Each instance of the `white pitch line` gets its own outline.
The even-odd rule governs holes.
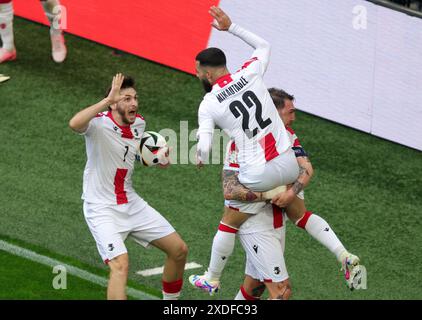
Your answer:
[[[155,268],[137,271],[136,274],[144,276],[150,276],[154,275],[161,274],[163,273],[164,267],[159,267]],[[195,262],[185,263],[185,270],[199,268],[203,266]]]
[[[10,253],[47,266],[54,267],[58,265],[63,265],[68,273],[88,281],[99,285],[107,288],[108,279],[91,273],[82,269],[78,268],[62,262],[58,260],[50,258],[46,256],[41,255],[33,251],[14,245],[0,239],[0,250],[2,250]],[[127,287],[127,295],[143,300],[159,300],[159,298],[142,291],[129,287]]]
[[[5,76],[7,75],[0,74],[0,83],[4,82],[10,79],[10,76]]]

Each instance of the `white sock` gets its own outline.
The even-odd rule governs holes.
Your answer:
[[[211,256],[210,263],[208,268],[207,279],[209,281],[219,281],[223,270],[229,258],[233,252],[235,244],[235,238],[237,229],[230,227],[220,223],[219,229],[214,237],[211,252]]]
[[[303,217],[296,222],[296,225],[305,229],[309,234],[323,245],[335,255],[338,260],[339,260],[341,254],[345,249],[343,245],[327,222],[319,216],[308,211],[307,211]]]
[[[183,283],[183,279],[179,279],[179,280],[169,282],[162,280],[162,288],[163,300],[177,300],[180,296]]]
[[[14,14],[12,2],[8,3],[0,4],[0,36],[3,44],[2,48],[12,52],[15,48],[14,42],[13,25],[13,14]]]
[[[247,300],[244,296],[241,290],[239,290],[237,294],[238,295],[236,295],[234,300]]]
[[[162,290],[163,298],[162,300],[178,300],[180,296],[180,291],[176,293],[167,293],[163,291]]]
[[[49,0],[45,1],[41,1],[45,14],[48,19],[50,23],[50,34],[60,34],[63,32],[60,28],[60,22],[61,14],[60,10],[56,9],[55,10],[53,9],[57,6],[61,6],[58,0]]]

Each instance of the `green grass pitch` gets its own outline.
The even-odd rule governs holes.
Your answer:
[[[111,49],[67,34],[68,60],[59,66],[51,60],[48,28],[17,18],[15,22],[15,37],[18,53],[18,61],[0,65],[0,72],[13,77],[8,82],[0,84],[0,133],[2,149],[0,155],[0,239],[12,239],[87,266],[105,275],[107,267],[102,264],[93,239],[84,221],[80,197],[85,156],[84,139],[68,129],[68,121],[77,110],[99,101],[116,71],[132,75],[137,79],[141,113],[147,120],[147,130],[158,131],[166,127],[179,131],[179,120],[189,121],[189,130],[197,127],[197,108],[202,96],[202,87],[195,77],[130,55],[114,56]],[[307,207],[325,218],[349,250],[360,256],[368,271],[368,290],[351,292],[346,289],[334,256],[302,230],[288,222],[287,230],[286,261],[293,289],[292,299],[422,299],[420,264],[422,257],[422,224],[420,218],[422,210],[422,153],[298,111],[295,129],[315,168],[315,177],[306,191]],[[212,240],[222,213],[223,200],[220,175],[221,165],[211,165],[199,171],[192,165],[175,165],[167,170],[139,166],[134,174],[134,185],[139,194],[170,221],[188,244],[190,250],[188,260],[207,266]],[[0,252],[0,275],[0,295],[0,299],[104,299],[106,289],[72,277],[68,279],[68,289],[61,292],[51,289],[52,271],[46,267]],[[129,280],[159,293],[161,289],[161,275],[144,277],[134,274],[137,270],[163,266],[164,255],[156,249],[146,250],[128,241],[131,267]],[[229,261],[222,279],[222,291],[214,299],[233,299],[243,278],[244,255],[238,243],[235,253]],[[189,274],[205,270],[198,269],[185,272],[182,299],[210,299],[207,295],[191,288],[187,281]]]

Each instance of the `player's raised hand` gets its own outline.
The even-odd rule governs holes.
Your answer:
[[[213,23],[212,21],[212,26],[218,30],[223,31],[227,31],[232,23],[228,15],[221,9],[215,6],[212,6],[209,11],[210,14],[214,19]]]
[[[111,105],[116,103],[120,101],[125,98],[125,95],[120,94],[120,90],[124,79],[124,75],[120,73],[118,73],[113,77],[111,89],[109,94],[107,98],[109,101]]]

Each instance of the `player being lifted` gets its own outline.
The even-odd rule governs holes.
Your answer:
[[[241,182],[250,188],[257,191],[266,191],[282,185],[286,185],[294,182],[298,176],[299,169],[285,128],[281,120],[277,115],[276,110],[262,78],[269,62],[270,46],[268,42],[237,25],[231,22],[230,18],[219,8],[211,6],[210,13],[217,21],[213,24],[217,29],[227,31],[240,38],[255,48],[251,59],[243,65],[242,69],[231,75],[226,66],[226,59],[223,51],[217,48],[209,48],[202,51],[196,56],[196,64],[197,76],[202,82],[207,93],[204,97],[199,107],[198,114],[199,129],[197,134],[198,140],[197,154],[199,167],[208,160],[214,127],[217,125],[224,130],[234,139],[239,151],[238,155],[240,167],[239,178]]]
[[[315,239],[333,253],[341,265],[348,288],[352,289],[366,289],[366,268],[359,264],[359,258],[348,252],[331,227],[324,219],[315,213],[307,210],[304,201],[304,193],[300,192],[294,199],[285,209],[288,218],[297,226],[304,229]],[[295,114],[294,97],[281,89],[271,88],[269,91],[279,114],[286,126],[300,167],[308,166],[310,174],[313,172],[311,163],[297,136],[290,125],[295,121]],[[225,164],[223,177],[226,185],[230,184],[230,189],[225,188],[225,197],[233,200],[226,201],[226,205],[230,205],[234,199],[238,198],[242,199],[241,195],[251,192],[239,183],[236,176],[233,172],[237,170],[236,154],[235,148],[228,148],[227,154],[229,161],[229,165]],[[246,273],[245,280],[236,298],[237,299],[255,299],[260,297],[265,286],[257,277],[253,277]],[[224,253],[227,260],[232,251]],[[277,203],[278,195],[274,199],[274,203]],[[253,219],[249,218],[248,224]]]
[[[129,262],[128,254],[124,242],[128,236],[132,237],[137,243],[145,247],[152,245],[167,253],[162,280],[163,299],[178,299],[182,287],[184,267],[187,255],[187,246],[167,220],[159,213],[147,204],[134,190],[131,179],[141,137],[145,129],[145,119],[138,114],[138,96],[132,78],[117,74],[113,79],[112,85],[106,98],[97,103],[78,112],[69,122],[70,128],[85,136],[87,159],[83,180],[83,208],[86,221],[97,245],[98,250],[103,260],[110,267],[110,276],[107,292],[107,299],[126,299],[125,292],[128,274]]]
[[[207,93],[200,105],[198,112],[199,129],[197,134],[198,140],[197,155],[199,168],[207,161],[211,147],[212,137],[215,124],[225,130],[234,141],[238,149],[239,179],[242,184],[254,191],[267,191],[280,186],[299,182],[293,186],[298,194],[301,190],[306,181],[298,182],[299,168],[286,130],[277,112],[262,78],[268,65],[270,53],[270,46],[268,42],[239,26],[231,22],[230,18],[219,8],[212,6],[209,12],[215,20],[213,26],[219,30],[228,31],[255,48],[251,59],[246,62],[238,72],[231,75],[226,66],[225,54],[219,48],[209,48],[202,51],[196,56],[196,64],[197,76],[201,81]],[[247,219],[248,215],[231,215],[223,220],[220,230],[226,228],[235,230]],[[219,246],[224,247],[234,241],[233,237],[227,236],[228,232],[221,232],[218,241]],[[220,275],[209,272],[202,279],[206,281],[212,281]],[[210,265],[214,264],[214,256],[218,260],[219,256],[214,254],[216,242],[214,240]],[[258,213],[266,204],[262,202],[257,205],[251,213]],[[198,284],[198,280],[190,277],[190,282]],[[246,200],[264,200],[254,198]],[[306,171],[302,175],[306,179]]]
[[[258,200],[267,198],[266,193],[254,192],[242,185],[238,179],[239,165],[237,161],[237,151],[234,142],[228,142],[225,164],[223,172],[223,185],[225,200],[225,211],[219,229],[214,238],[210,263],[207,274],[190,276],[191,284],[212,294],[217,291],[220,285],[219,279],[226,264],[234,249],[235,236],[238,232],[240,225],[236,225],[235,217],[243,216],[246,220],[251,213],[257,222],[256,214],[268,211],[267,207],[261,209],[260,203],[247,203],[248,199]],[[318,215],[306,209],[303,191],[296,195],[290,187],[288,192],[279,194],[273,198],[273,203],[283,205],[285,196],[294,198],[286,208],[287,217],[299,227],[305,229],[308,233],[322,244],[336,256],[337,260],[341,263],[347,285],[351,289],[365,288],[366,269],[359,265],[359,258],[347,251],[333,230],[325,220]],[[300,168],[306,168],[309,174],[307,184],[313,175],[313,167],[291,126],[295,119],[294,97],[281,89],[271,88],[269,91],[278,113],[285,125]],[[260,292],[265,286],[247,275],[244,286],[237,297],[241,297],[241,292],[246,297],[256,296],[256,292]],[[282,285],[288,285],[287,281]],[[212,275],[211,281],[209,275]]]

